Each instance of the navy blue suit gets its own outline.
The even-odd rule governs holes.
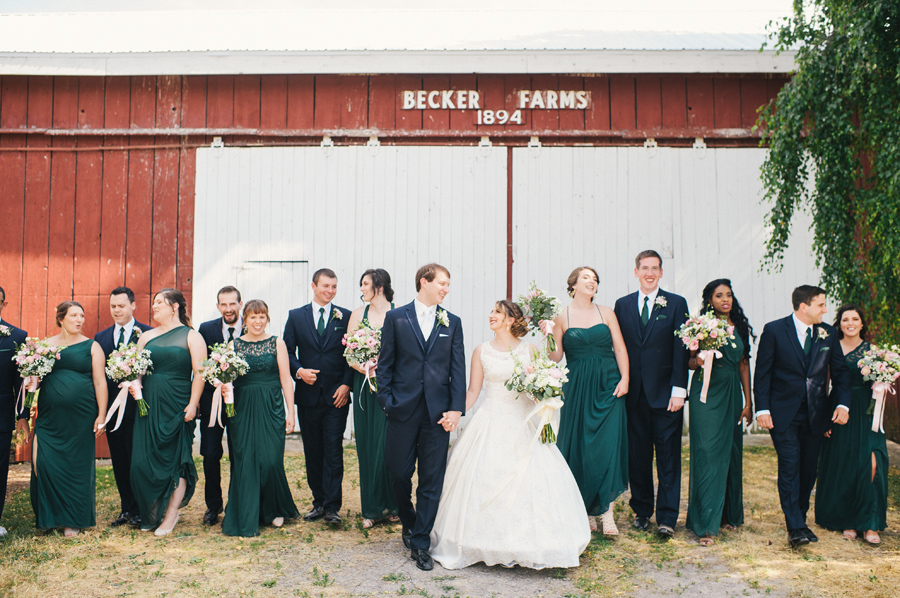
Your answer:
[[[382,330],[382,341],[378,366],[378,401],[387,414],[385,461],[392,475],[399,516],[404,527],[411,532],[410,544],[413,549],[430,549],[430,536],[442,491],[450,435],[437,422],[445,411],[458,411],[464,415],[466,386],[463,332],[460,318],[442,309],[438,310],[447,314],[449,327],[436,322],[426,342],[420,327],[413,302],[387,313]],[[411,503],[412,479],[417,459],[419,464],[416,508]]]
[[[16,420],[15,405],[22,382],[16,365],[12,360],[19,345],[25,342],[27,335],[25,331],[13,326],[4,320],[0,320],[0,325],[8,327],[10,332],[9,336],[0,336],[0,446],[8,451],[11,444]],[[9,461],[7,454],[0,461],[0,516],[2,516],[8,479]]]
[[[836,330],[827,324],[814,324],[809,355],[804,354],[792,315],[766,324],[760,337],[754,380],[754,390],[757,411],[769,410],[774,425],[770,432],[778,457],[778,491],[788,531],[805,528],[810,495],[816,479],[818,456],[824,434],[832,425],[833,408],[831,399],[826,394],[829,376],[837,405],[849,407],[851,399],[850,376]]]
[[[344,348],[342,342],[350,317],[349,310],[332,305],[330,314],[326,313],[327,322],[324,335],[318,335],[312,303],[289,311],[283,337],[289,356],[291,374],[295,381],[295,400],[303,443],[307,472],[307,481],[313,496],[313,508],[320,507],[328,513],[339,512],[342,502],[341,486],[343,475],[343,436],[350,407],[349,401],[339,409],[334,406],[334,394],[342,384],[352,388],[353,372],[343,355]],[[299,369],[320,370],[312,386],[295,377]],[[335,310],[342,315],[335,318]]]
[[[220,462],[224,452],[222,444],[225,428],[228,422],[224,409],[221,414],[223,425],[216,424],[212,427],[208,426],[211,415],[212,398],[216,388],[206,382],[198,407],[197,420],[200,426],[201,439],[200,444],[200,453],[203,457],[203,463],[205,483],[204,497],[207,509],[214,513],[222,512],[224,507],[221,486],[221,473]],[[226,340],[223,334],[223,317],[201,323],[198,331],[203,338],[208,350],[214,345],[222,343]],[[242,329],[235,327],[234,338],[241,336]],[[230,436],[228,439],[229,455],[231,452]]]
[[[672,412],[667,410],[673,387],[687,388],[688,372],[687,365],[688,353],[675,333],[688,318],[688,306],[683,297],[660,289],[656,299],[665,298],[666,306],[653,305],[648,323],[644,327],[638,307],[638,293],[634,292],[617,300],[614,310],[620,325],[629,358],[630,377],[626,405],[628,433],[630,505],[636,516],[650,518],[654,511],[654,492],[652,472],[653,453],[655,448],[659,486],[656,497],[656,520],[658,525],[666,525],[674,529],[678,516],[680,501],[681,461],[681,439],[683,427],[683,410]]]
[[[109,423],[106,435],[111,457],[112,465],[117,487],[120,497],[122,514],[139,515],[138,505],[131,488],[130,481],[133,439],[133,432],[136,407],[136,402],[130,398],[126,402],[125,414],[118,429],[114,431],[116,416]],[[104,352],[104,359],[108,359],[113,350],[118,339],[114,338],[115,324],[97,333],[94,338]],[[131,338],[127,339],[125,343],[136,343],[139,336],[136,331],[148,331],[152,328],[135,320]],[[110,406],[120,391],[118,384],[107,377],[108,396]]]

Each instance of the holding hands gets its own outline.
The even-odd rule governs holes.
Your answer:
[[[461,412],[457,411],[449,411],[442,413],[443,416],[437,423],[442,426],[445,431],[450,432],[457,429],[459,421],[461,417]]]

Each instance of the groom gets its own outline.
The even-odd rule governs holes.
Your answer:
[[[378,366],[378,402],[387,414],[385,462],[393,477],[393,487],[402,525],[402,538],[418,568],[425,571],[433,570],[433,561],[429,553],[430,537],[442,491],[448,451],[449,433],[456,428],[465,408],[465,375],[463,334],[460,318],[439,307],[449,291],[450,272],[441,265],[433,263],[421,267],[416,274],[417,297],[411,303],[387,313],[382,330],[382,341]],[[418,484],[415,508],[411,502],[412,478],[418,459]]]
[[[778,458],[778,490],[791,547],[799,547],[818,540],[806,524],[811,492],[816,480],[818,456],[823,436],[834,422],[842,426],[848,421],[851,396],[850,376],[836,330],[821,321],[827,311],[825,290],[815,286],[801,285],[792,292],[793,314],[765,325],[759,342],[754,383],[758,426],[769,430]],[[831,412],[832,400],[826,395],[829,377],[837,407]]]

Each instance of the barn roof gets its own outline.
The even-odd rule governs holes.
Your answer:
[[[763,0],[748,8],[715,8],[722,3],[696,0],[680,3],[634,0],[635,6],[654,6],[656,10],[596,8],[603,3],[571,0],[556,10],[547,4],[522,0],[513,8],[492,8],[492,0],[455,2],[452,8],[422,8],[401,0],[374,2],[345,0],[339,8],[322,8],[322,2],[296,2],[276,8],[280,0],[263,0],[259,9],[229,8],[230,2],[221,2],[223,9],[134,10],[62,12],[8,12],[0,15],[0,74],[109,75],[284,73],[442,73],[787,72],[793,68],[793,53],[759,52],[765,40],[764,22],[782,15],[772,6],[790,5],[786,0]]]

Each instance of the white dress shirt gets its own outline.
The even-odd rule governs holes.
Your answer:
[[[423,335],[424,340],[427,341],[433,329],[436,316],[436,305],[426,306],[417,299],[414,299],[414,305],[416,312],[419,325]]]
[[[236,339],[243,334],[243,328],[242,319],[240,316],[237,321],[233,324],[227,324],[223,317],[222,323],[223,341],[227,343],[229,336],[229,328],[234,328],[234,332],[233,337]]]
[[[659,287],[658,287],[649,294],[645,294],[640,290],[638,290],[638,310],[639,318],[643,309],[645,296],[649,299],[647,303],[649,316],[652,317],[656,299],[659,293]],[[687,396],[687,390],[681,387],[673,386],[671,392],[671,397],[684,398]]]
[[[124,341],[126,345],[129,343],[135,324],[135,320],[133,317],[128,323],[123,326],[115,323],[113,334],[113,343],[116,349],[118,349],[118,343],[120,334],[123,329],[125,333],[124,337]]]
[[[324,319],[324,327],[327,327],[332,311],[332,304],[330,303],[323,305],[319,305],[315,300],[311,300],[311,306],[313,311],[314,323],[316,330],[318,327],[320,319]],[[324,308],[324,312],[320,313],[320,308]]]

